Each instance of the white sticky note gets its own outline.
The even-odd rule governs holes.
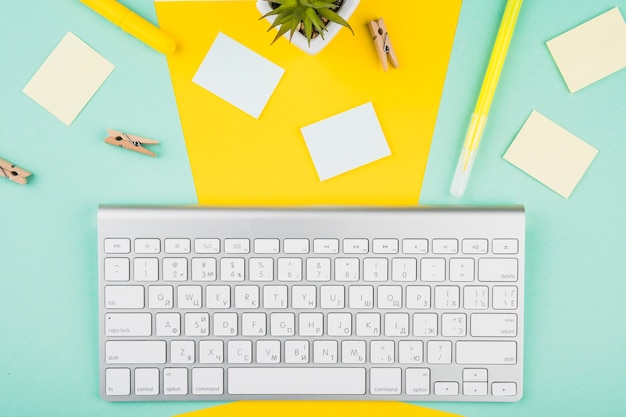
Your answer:
[[[569,89],[573,93],[597,81],[626,67],[626,25],[618,8],[613,8],[607,12],[547,42],[547,46]]]
[[[258,119],[274,91],[284,73],[284,69],[280,67],[224,34],[219,32],[216,38],[193,78],[193,82],[252,116]]]
[[[390,155],[391,153],[371,102],[360,106],[302,128],[301,131],[321,182],[328,179]]]
[[[114,66],[71,32],[68,32],[23,89],[24,93],[68,126],[70,125],[101,86],[112,71]]]
[[[538,112],[534,110],[504,155],[503,158],[555,191],[563,197],[568,198],[587,170],[598,151],[593,147]]]

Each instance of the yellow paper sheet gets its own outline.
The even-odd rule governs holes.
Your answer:
[[[272,417],[288,416],[295,417],[380,417],[386,416],[401,417],[453,417],[457,415],[400,402],[348,402],[312,401],[240,401],[180,415],[176,417],[230,417],[239,416]]]
[[[175,53],[168,55],[168,62],[199,201],[203,205],[318,205],[322,204],[381,205],[417,205],[461,4],[461,0],[449,0],[441,2],[361,0],[356,12],[349,20],[355,32],[343,29],[321,53],[312,57],[282,39],[270,46],[275,32],[267,33],[268,23],[260,18],[254,2],[156,2],[156,9],[161,28],[175,38],[179,47]],[[285,73],[259,119],[253,118],[193,83],[192,79],[218,32],[222,32],[285,69]],[[300,128],[371,101],[393,155],[320,183]],[[367,27],[367,22],[380,17],[384,18],[401,67],[384,72]]]

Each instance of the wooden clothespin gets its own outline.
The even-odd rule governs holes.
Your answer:
[[[32,173],[14,165],[12,163],[0,158],[0,176],[3,176],[17,183],[22,185],[27,183],[27,179]]]
[[[380,19],[370,21],[368,24],[379,58],[386,72],[388,69],[388,59],[394,68],[398,68],[399,64],[394,50],[386,27],[383,18],[378,18]]]
[[[144,148],[143,145],[152,144],[158,144],[159,142],[155,140],[141,137],[109,129],[108,132],[109,136],[104,141],[109,144],[138,152],[154,157],[156,157],[156,154],[148,149]]]

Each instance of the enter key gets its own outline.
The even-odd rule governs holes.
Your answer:
[[[472,314],[470,318],[470,331],[472,336],[477,337],[513,337],[517,336],[517,314],[476,314]]]

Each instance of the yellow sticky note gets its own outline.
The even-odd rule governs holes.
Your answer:
[[[240,401],[179,415],[176,417],[221,417],[244,416],[267,417],[295,416],[302,417],[379,417],[383,416],[404,417],[453,417],[457,415],[400,402],[347,401],[343,402],[319,401]]]
[[[548,47],[569,89],[573,93],[593,83],[626,67],[626,25],[619,9],[616,7],[561,35],[547,42]]]
[[[268,32],[269,22],[262,20],[254,2],[237,1],[209,2],[155,2],[160,27],[175,38],[180,48],[167,57],[199,201],[211,205],[315,205],[323,204],[376,205],[417,205],[462,0],[430,2],[362,0],[349,20],[355,35],[344,28],[321,53],[312,56],[303,52],[282,38],[270,46],[276,30]],[[253,118],[191,81],[219,31],[286,70],[258,120]],[[373,104],[382,130],[387,140],[391,155],[321,182],[301,131],[304,127],[369,102]],[[401,67],[384,72],[366,23],[383,16]]]
[[[68,126],[72,123],[113,70],[114,66],[70,31],[68,32],[23,89],[24,93]]]
[[[598,151],[593,147],[538,112],[534,110],[504,155],[503,158],[555,191],[563,197],[568,198],[588,168]]]

